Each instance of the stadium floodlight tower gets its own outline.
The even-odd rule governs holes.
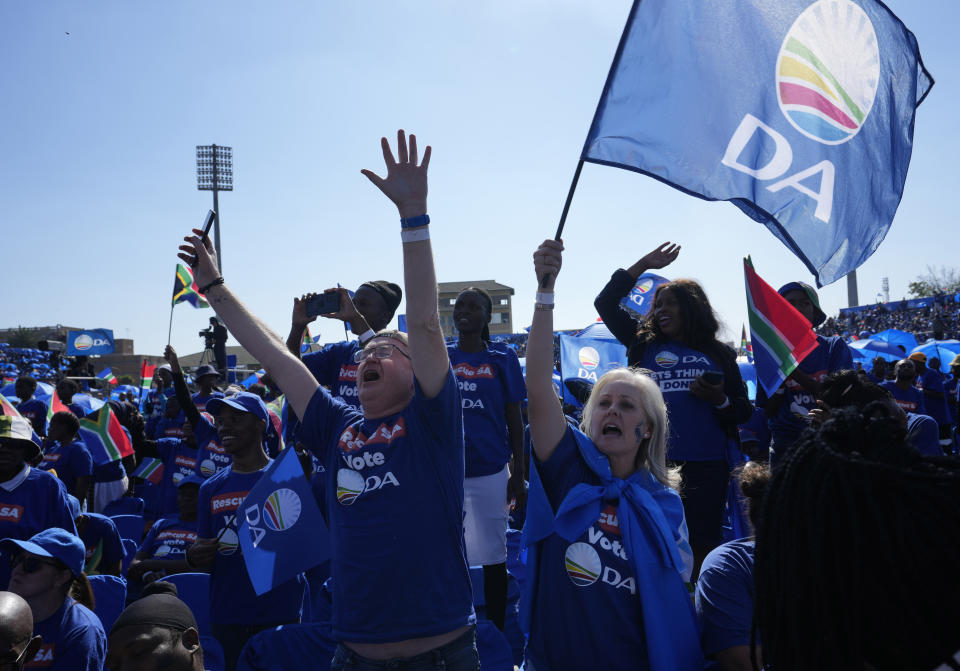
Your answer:
[[[232,147],[213,145],[196,145],[197,179],[197,190],[209,190],[213,192],[213,209],[215,213],[214,232],[215,249],[222,274],[222,260],[218,198],[218,191],[233,191]]]

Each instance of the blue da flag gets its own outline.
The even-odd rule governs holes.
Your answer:
[[[563,384],[563,401],[578,406],[582,405],[570,392],[570,387],[579,383],[593,384],[605,373],[612,369],[626,365],[626,348],[615,340],[605,340],[560,334],[560,372]]]
[[[766,227],[805,263],[820,285],[830,283],[862,264],[883,241],[900,201],[911,154],[915,111],[934,82],[921,63],[916,37],[881,3],[874,0],[743,0],[736,2],[678,2],[674,0],[635,0],[584,147],[582,160],[640,171],[690,194],[710,200],[729,200]]]
[[[238,534],[248,574],[257,596],[261,595],[301,573],[330,558],[330,543],[328,530],[296,454],[292,448],[286,448],[270,465],[242,503],[243,519]]]
[[[658,287],[670,281],[668,279],[652,273],[644,273],[639,276],[636,283],[627,296],[621,300],[621,305],[629,311],[641,317],[646,316],[652,308],[653,297]]]
[[[94,329],[90,330],[68,330],[66,354],[70,356],[85,355],[98,355],[114,353],[114,340],[113,331],[109,329]]]

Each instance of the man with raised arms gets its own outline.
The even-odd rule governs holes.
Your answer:
[[[381,141],[388,174],[384,179],[367,170],[361,171],[399,208],[409,335],[384,330],[356,354],[358,391],[362,412],[331,398],[282,340],[250,312],[223,283],[209,239],[203,242],[197,229],[181,248],[181,259],[196,264],[195,277],[211,305],[236,338],[277,381],[298,416],[303,418],[301,438],[322,462],[328,475],[325,505],[332,536],[333,616],[334,634],[340,642],[332,663],[332,669],[430,664],[453,671],[478,669],[471,590],[462,536],[464,449],[460,394],[448,360],[437,309],[437,288],[426,212],[427,172],[431,151],[428,146],[419,165],[416,139],[400,130],[396,161],[386,138]]]

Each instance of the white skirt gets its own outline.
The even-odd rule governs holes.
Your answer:
[[[500,472],[486,476],[464,478],[464,530],[467,558],[470,566],[480,566],[504,563],[506,559],[506,532],[508,520],[507,485],[509,478],[509,468],[505,465]]]

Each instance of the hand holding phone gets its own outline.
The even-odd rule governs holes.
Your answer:
[[[331,291],[317,294],[308,300],[305,307],[307,317],[315,317],[319,315],[334,313],[340,311],[340,296],[338,291]]]
[[[209,209],[205,218],[203,228],[203,234],[201,239],[205,242],[208,238],[208,235],[211,228],[215,221],[216,215],[215,211]]]

